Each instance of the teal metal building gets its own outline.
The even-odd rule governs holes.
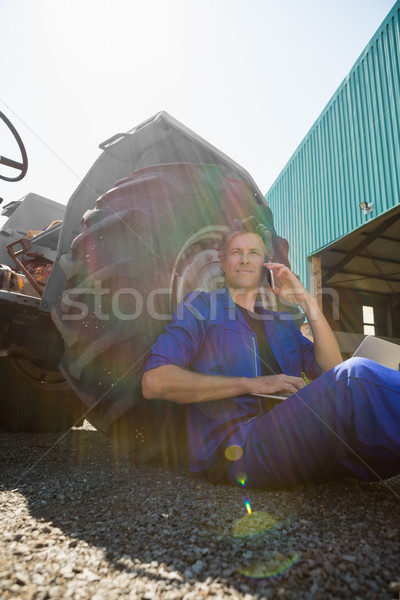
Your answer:
[[[266,199],[272,210],[277,232],[289,240],[291,265],[307,288],[320,299],[324,311],[340,339],[343,352],[350,352],[366,332],[389,338],[400,338],[400,0],[388,15],[266,195]]]

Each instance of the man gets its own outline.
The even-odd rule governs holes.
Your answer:
[[[306,481],[321,481],[349,476],[367,480],[389,477],[400,472],[400,374],[366,359],[351,359],[343,363],[335,337],[315,300],[286,266],[265,261],[273,255],[270,234],[253,216],[235,225],[225,234],[220,257],[227,286],[212,293],[196,292],[188,295],[179,307],[171,323],[159,337],[146,364],[142,384],[144,398],[157,398],[185,404],[190,468],[205,475],[212,481],[246,482],[247,486],[273,489],[291,486]],[[310,324],[314,340],[314,345],[299,332],[289,314],[268,311],[256,302],[265,268],[274,274],[275,294],[302,308]],[[278,395],[289,394],[288,398],[273,406],[263,395]],[[303,373],[313,381],[307,385]]]

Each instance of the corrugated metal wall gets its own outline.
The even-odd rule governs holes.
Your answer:
[[[341,237],[392,208],[400,202],[400,0],[395,5],[354,66],[266,195],[266,199],[273,212],[275,225],[279,234],[287,238],[290,244],[290,258],[293,270],[299,274],[303,283],[307,285],[307,257]],[[359,202],[373,202],[373,211],[366,216],[359,207]]]

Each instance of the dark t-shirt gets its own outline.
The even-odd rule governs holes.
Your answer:
[[[265,376],[283,373],[271,349],[267,339],[264,323],[261,312],[256,305],[254,312],[248,310],[236,304],[237,308],[241,311],[251,329],[257,334],[257,342],[261,367],[261,375]]]

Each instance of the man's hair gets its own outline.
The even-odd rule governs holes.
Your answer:
[[[235,219],[231,225],[222,236],[222,242],[219,254],[223,259],[226,255],[226,251],[231,241],[236,235],[246,233],[254,233],[260,236],[263,242],[265,258],[267,260],[271,260],[273,255],[272,235],[266,226],[258,221],[255,216],[250,216],[240,221]]]

